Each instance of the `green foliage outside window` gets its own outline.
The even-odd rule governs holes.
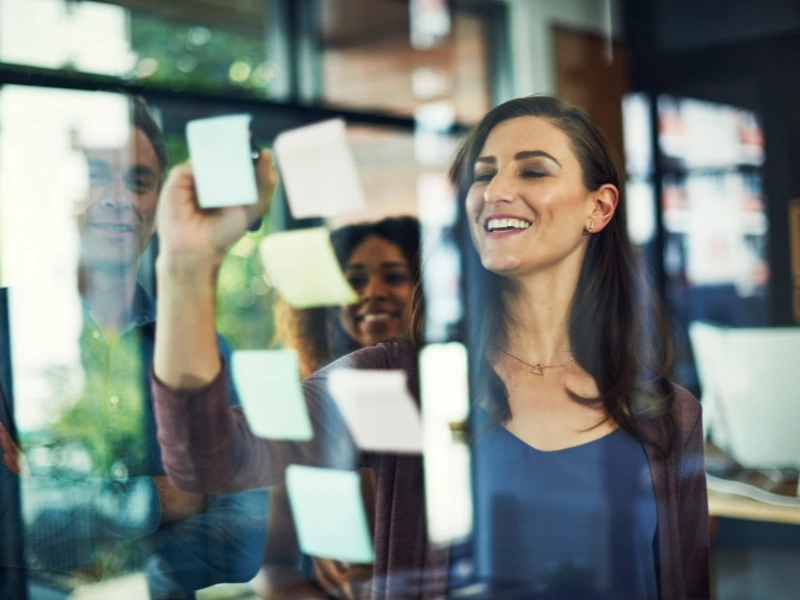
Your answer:
[[[261,95],[266,94],[274,72],[274,64],[265,59],[266,45],[262,36],[209,28],[167,20],[161,17],[144,13],[132,12],[130,16],[131,46],[138,56],[138,62],[134,74],[142,83],[166,85],[174,89],[184,89],[188,88],[215,91],[226,88],[250,90]]]

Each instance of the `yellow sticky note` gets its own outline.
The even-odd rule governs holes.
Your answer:
[[[355,471],[346,471],[296,465],[290,465],[286,471],[286,485],[301,548],[309,555],[356,563],[371,563],[374,559],[370,532],[363,501],[359,474]]]
[[[337,260],[326,228],[307,229],[269,234],[262,242],[260,248],[261,257],[267,274],[272,283],[291,306],[298,308],[351,304],[358,301],[358,297],[345,278]]]
[[[81,586],[75,589],[70,596],[70,600],[106,600],[114,598],[129,600],[149,600],[150,596],[146,578],[143,574],[139,573],[106,581],[100,583]]]

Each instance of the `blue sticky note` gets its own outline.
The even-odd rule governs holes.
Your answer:
[[[359,473],[355,471],[346,471],[296,465],[290,465],[286,472],[286,485],[301,548],[306,554],[354,563],[372,563],[374,559],[371,536],[362,497]]]
[[[234,352],[231,361],[232,374],[248,424],[256,436],[271,439],[306,441],[313,439],[313,430],[300,383],[297,354],[289,350],[244,350]]]

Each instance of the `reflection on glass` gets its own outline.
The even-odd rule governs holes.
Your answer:
[[[126,306],[125,296],[135,296],[138,261],[154,230],[156,199],[164,167],[144,132],[128,127],[128,100],[118,96],[6,87],[0,97],[3,157],[15,157],[0,163],[6,231],[14,233],[12,266],[16,273],[9,295],[16,421],[31,477],[22,479],[23,513],[26,529],[26,562],[46,579],[63,572],[81,578],[112,577],[140,566],[144,550],[132,548],[134,529],[152,526],[146,523],[156,490],[142,478],[149,470],[145,430],[144,372],[140,331],[128,326],[136,309],[144,311],[137,319],[149,317],[144,298],[137,297],[138,306]]]
[[[166,480],[158,446],[148,378],[155,342],[155,303],[140,281],[140,259],[153,237],[159,190],[166,173],[167,155],[161,131],[144,102],[115,94],[76,92],[8,86],[0,91],[0,198],[3,216],[1,235],[11,237],[12,286],[9,291],[13,388],[19,443],[31,473],[20,481],[26,564],[6,566],[28,567],[31,586],[73,587],[87,581],[109,580],[137,571],[144,573],[153,598],[179,597],[215,583],[247,580],[256,572],[265,537],[266,493],[261,489],[230,496],[209,496],[179,492]],[[230,387],[231,403],[239,403],[234,389]]]
[[[268,96],[276,67],[265,55],[264,28],[268,20],[265,3],[232,4],[225,2],[204,2],[202,6],[191,3],[136,3],[134,9],[125,7],[125,3],[60,0],[0,0],[0,62],[22,65],[122,77],[142,83],[165,85],[173,88],[242,89]],[[220,10],[224,10],[226,18],[220,19]]]
[[[457,120],[475,122],[490,108],[487,39],[485,26],[478,16],[457,12],[451,15],[452,29],[442,42],[429,50],[417,50],[412,47],[408,3],[389,0],[330,0],[319,3],[319,32],[322,45],[323,98],[326,102],[358,108],[378,108],[411,116],[419,106],[430,102],[446,100],[454,106]]]
[[[672,311],[680,325],[679,335],[685,336],[689,324],[694,321],[707,321],[728,326],[763,326],[767,321],[767,295],[770,278],[767,256],[769,225],[763,200],[761,166],[764,161],[764,140],[757,116],[753,112],[730,106],[691,99],[660,96],[657,103],[658,109],[659,143],[663,170],[661,206],[665,238],[663,253],[667,297]],[[677,382],[694,388],[696,380],[691,358],[685,351],[677,357]]]

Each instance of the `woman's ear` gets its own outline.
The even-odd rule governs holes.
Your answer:
[[[591,193],[592,205],[592,210],[587,229],[592,233],[596,233],[604,229],[615,213],[619,200],[619,191],[617,187],[612,184],[605,184]]]

